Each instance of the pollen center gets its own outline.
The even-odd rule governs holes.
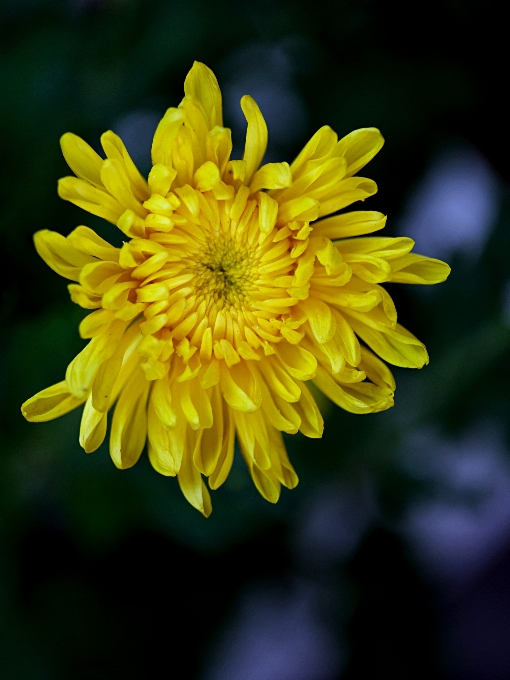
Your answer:
[[[222,237],[207,244],[200,256],[196,266],[197,274],[197,287],[202,294],[217,301],[222,300],[233,304],[241,302],[246,296],[248,290],[253,280],[253,259],[246,250],[228,238]]]

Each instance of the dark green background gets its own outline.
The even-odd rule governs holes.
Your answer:
[[[505,285],[509,278],[510,208],[508,197],[508,40],[500,3],[445,0],[418,4],[361,0],[293,0],[240,2],[195,0],[4,0],[0,17],[1,300],[0,367],[0,675],[6,679],[75,679],[204,678],[238,599],[250,584],[268,583],[284,592],[296,578],[322,585],[339,602],[327,608],[326,622],[344,658],[331,678],[506,678],[504,669],[465,664],[461,647],[451,642],[449,621],[456,610],[485,587],[503,591],[495,637],[508,616],[510,574],[502,568],[491,582],[490,570],[509,563],[503,548],[470,588],[455,596],[428,578],[395,527],[414,501],[434,491],[408,473],[399,453],[412,430],[429,427],[455,442],[474,423],[490,417],[508,442],[510,332],[502,316]],[[157,475],[144,458],[131,471],[119,472],[110,461],[106,446],[87,457],[77,445],[79,412],[48,424],[27,424],[20,415],[19,405],[36,391],[62,379],[67,364],[83,344],[76,331],[83,312],[69,302],[65,283],[36,256],[32,233],[45,227],[66,234],[83,222],[111,239],[114,229],[57,198],[55,181],[68,172],[57,142],[62,133],[73,130],[97,147],[100,134],[135,110],[160,113],[181,100],[184,77],[196,58],[211,66],[223,83],[241,79],[248,48],[284,50],[293,68],[285,83],[303,101],[301,138],[273,136],[271,152],[289,161],[320,125],[329,124],[341,135],[362,126],[378,126],[387,144],[365,172],[378,182],[380,193],[365,206],[389,214],[388,233],[393,234],[405,202],[436,153],[462,139],[482,152],[502,179],[498,216],[484,249],[474,255],[453,254],[450,280],[426,294],[406,286],[391,286],[401,322],[427,344],[431,365],[419,372],[397,370],[396,406],[390,412],[364,417],[329,409],[323,441],[291,438],[288,449],[302,482],[272,507],[257,495],[242,465],[237,462],[227,483],[213,495],[213,515],[206,521],[181,496],[176,481]],[[378,510],[346,558],[313,567],[297,556],[295,541],[311,498],[333,483],[355,492],[369,480]],[[490,597],[479,611],[493,621]]]

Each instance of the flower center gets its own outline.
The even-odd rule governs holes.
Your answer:
[[[199,256],[199,260],[196,265],[197,278],[196,285],[201,294],[217,302],[223,301],[232,304],[238,304],[244,300],[253,281],[254,275],[254,258],[247,250],[226,237],[221,237],[216,240],[208,242]]]

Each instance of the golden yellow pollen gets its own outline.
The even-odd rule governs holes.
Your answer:
[[[255,255],[226,237],[221,237],[208,243],[200,254],[196,266],[197,276],[196,287],[204,297],[217,302],[221,300],[234,304],[241,304],[244,300],[254,279]]]

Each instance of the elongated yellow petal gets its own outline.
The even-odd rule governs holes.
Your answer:
[[[243,158],[246,163],[246,172],[244,180],[245,184],[249,184],[255,172],[260,165],[266,152],[268,136],[266,123],[258,106],[254,100],[246,94],[241,100],[241,107],[248,123],[247,127],[245,147]]]
[[[121,162],[115,159],[109,159],[104,161],[101,171],[101,177],[104,185],[109,192],[125,210],[131,210],[138,216],[143,218],[147,215],[147,211],[141,204],[134,194],[125,168]]]
[[[169,108],[159,123],[154,136],[152,147],[152,161],[154,165],[160,163],[172,168],[172,146],[183,124],[184,116],[183,112],[176,108]]]
[[[391,262],[392,273],[389,279],[394,282],[427,285],[433,285],[442,282],[447,279],[451,270],[449,265],[439,260],[413,253],[409,253],[396,259]]]
[[[218,457],[215,469],[211,474],[209,478],[209,485],[211,489],[216,489],[223,484],[227,477],[233,464],[234,452],[235,424],[230,410],[224,401],[222,401],[223,415],[223,431],[222,448]]]
[[[78,226],[67,238],[68,242],[76,249],[88,255],[107,261],[118,262],[119,260],[120,249],[112,247],[109,243],[96,234],[93,230],[85,226]]]
[[[99,335],[93,338],[87,345],[75,358],[69,365],[66,374],[66,381],[70,391],[74,395],[79,398],[86,396],[91,388],[100,366],[114,354],[117,344],[122,337],[126,326],[126,322],[119,320],[115,320]]]
[[[298,383],[301,390],[301,398],[294,406],[300,417],[301,421],[299,429],[303,435],[312,438],[321,438],[324,430],[324,422],[319,409],[310,391],[305,383]]]
[[[332,239],[336,239],[352,237],[370,233],[383,229],[386,223],[386,218],[382,213],[369,211],[353,211],[321,220],[314,223],[313,227],[314,233]]]
[[[340,181],[336,186],[334,193],[335,195],[320,203],[319,217],[322,217],[342,209],[357,201],[363,201],[377,192],[377,186],[375,182],[369,179],[358,177],[353,177]]]
[[[64,200],[70,201],[79,207],[95,215],[115,224],[124,212],[122,205],[106,191],[93,186],[84,180],[74,177],[64,177],[58,181],[58,194]]]
[[[177,476],[180,488],[189,503],[207,517],[211,514],[212,507],[209,493],[204,483],[200,473],[195,466],[193,462],[193,452],[200,443],[201,431],[198,431],[192,438],[193,449],[186,455],[183,458],[180,470]]]
[[[337,141],[337,134],[328,126],[323,126],[315,134],[305,146],[293,163],[290,165],[294,176],[298,174],[308,161],[323,159],[325,160],[333,150]]]
[[[141,370],[137,370],[133,375],[122,392],[115,408],[110,439],[110,451],[113,462],[119,469],[125,469],[133,466],[138,460],[144,447],[147,435],[147,410],[146,406],[150,383],[146,380]]]
[[[142,202],[149,197],[149,192],[147,182],[141,174],[131,158],[122,140],[111,130],[104,133],[101,137],[101,143],[108,159],[112,160],[121,167],[128,180],[129,186],[131,191],[138,200]],[[103,184],[104,180],[102,176]]]
[[[80,398],[71,394],[65,381],[63,381],[41,391],[23,403],[21,409],[24,416],[29,422],[45,422],[59,417],[67,413],[81,405],[85,399],[84,397]]]
[[[255,411],[260,407],[261,401],[260,389],[258,383],[247,366],[241,364],[230,369],[221,371],[221,375],[220,382],[223,395],[226,401],[233,409],[250,413]]]
[[[100,175],[101,168],[103,160],[83,139],[71,133],[65,133],[60,140],[62,151],[66,162],[77,177],[91,183],[97,187],[102,189],[102,181]]]
[[[311,330],[317,341],[321,344],[328,342],[335,335],[336,329],[336,322],[333,316],[329,305],[318,299],[313,299],[309,298],[300,302],[299,305],[306,315]]]
[[[50,268],[62,276],[71,280],[78,281],[82,270],[85,265],[95,261],[94,258],[76,249],[69,240],[56,232],[48,230],[42,230],[34,234],[34,241],[37,252]]]
[[[87,400],[83,411],[80,429],[80,444],[87,454],[96,450],[103,442],[106,434],[107,422],[107,417],[105,412],[97,411],[92,404],[92,394]]]
[[[339,141],[335,150],[335,154],[346,158],[348,165],[346,173],[346,177],[352,176],[362,168],[377,154],[384,144],[384,140],[379,130],[375,128],[363,128],[352,132]]]
[[[175,460],[169,438],[171,434],[158,417],[155,407],[153,396],[149,399],[148,418],[148,437],[149,443],[148,450],[150,461],[154,468],[161,474],[168,476],[175,476],[179,470],[178,462]]]
[[[209,129],[223,125],[222,118],[222,101],[221,92],[215,75],[207,66],[200,62],[195,61],[185,80],[184,89],[186,95],[196,98],[202,105],[207,118]]]
[[[398,324],[395,329],[381,327],[377,328],[372,328],[365,323],[360,322],[362,317],[355,312],[349,312],[351,325],[359,337],[363,340],[378,354],[385,360],[394,365],[411,368],[420,368],[428,363],[428,355],[424,345],[415,336]]]

